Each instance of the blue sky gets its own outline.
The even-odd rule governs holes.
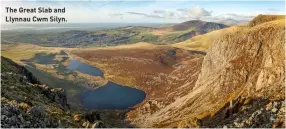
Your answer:
[[[230,18],[236,20],[249,20],[258,15],[259,14],[285,14],[284,5],[285,5],[284,1],[214,1],[43,1],[24,1],[11,2],[7,2],[3,2],[2,8],[5,16],[9,15],[14,16],[25,16],[27,17],[35,15],[40,16],[47,16],[51,14],[6,14],[4,8],[4,7],[8,6],[17,8],[22,6],[27,8],[42,7],[48,7],[57,8],[66,7],[66,14],[52,14],[53,15],[66,17],[69,23],[84,22],[92,23],[95,22],[125,22],[148,23],[146,22],[155,23],[176,23],[191,20],[197,19],[209,21],[215,21],[222,20]]]

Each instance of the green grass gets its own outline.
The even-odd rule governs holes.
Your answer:
[[[38,52],[34,50],[22,50],[18,49],[20,50],[16,49],[18,50],[7,51],[3,51],[1,52],[2,56],[12,59],[17,60],[23,59],[27,59],[32,57]]]
[[[190,29],[183,31],[179,31],[171,32],[170,34],[166,34],[162,36],[158,39],[160,41],[158,42],[163,42],[170,43],[183,41],[189,39],[188,37],[179,37],[181,36],[192,31],[194,31],[194,29],[190,28],[192,29]]]

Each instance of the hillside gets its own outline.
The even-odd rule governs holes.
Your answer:
[[[217,40],[220,36],[233,31],[237,30],[238,28],[242,28],[247,26],[247,25],[251,27],[265,22],[282,19],[284,18],[284,16],[278,15],[260,15],[256,17],[251,21],[248,24],[236,26],[232,26],[228,28],[217,30],[204,34],[196,36],[182,42],[174,43],[176,44],[171,44],[171,46],[188,50],[194,50],[207,51],[208,48],[210,48],[213,42],[213,41]],[[227,19],[227,21],[234,21],[231,19]],[[225,23],[226,25],[228,24],[226,23]]]
[[[261,24],[268,22],[277,20],[281,20],[285,19],[285,16],[283,15],[258,15],[258,16],[253,19],[253,20],[249,22],[249,26],[251,27]]]
[[[153,100],[160,101],[166,103],[170,103],[177,94],[185,94],[185,90],[179,91],[174,89],[180,89],[181,84],[187,83],[194,84],[193,78],[198,78],[194,74],[198,73],[202,60],[203,54],[198,52],[188,51],[180,49],[173,48],[168,46],[159,46],[151,44],[145,43],[138,43],[131,45],[123,45],[119,46],[93,49],[91,48],[75,50],[71,51],[71,53],[75,58],[97,67],[104,71],[106,79],[111,80],[117,83],[128,86],[137,88],[147,92],[146,101]],[[192,87],[181,87],[181,89],[190,88]],[[165,95],[169,96],[168,100],[166,100]],[[173,91],[173,95],[168,95],[168,93],[172,93]]]
[[[194,36],[216,30],[228,27],[228,26],[221,24],[209,22],[199,21],[190,21],[182,23],[168,27],[164,27],[159,29],[155,28],[139,26],[135,27],[133,26],[129,26],[117,28],[113,28],[97,30],[73,30],[62,32],[61,31],[57,32],[35,33],[34,31],[17,32],[9,31],[3,31],[2,36],[2,42],[8,43],[30,43],[43,46],[56,47],[90,47],[94,46],[98,47],[113,46],[124,44],[133,44],[139,42],[147,42],[155,44],[169,44],[184,41]]]
[[[218,30],[217,30],[204,34],[196,36],[193,37],[185,41],[173,44],[170,45],[177,48],[180,48],[188,50],[192,50],[207,51],[207,49],[211,47],[213,41],[217,40],[218,38],[224,34],[231,32],[237,29],[237,27],[235,26],[227,28],[224,29]]]
[[[206,33],[211,31],[214,30],[225,28],[227,27],[226,25],[212,22],[207,22],[199,20],[190,20],[192,21],[188,21],[178,24],[172,26],[165,29],[170,29],[172,31],[184,31],[189,29],[193,29],[201,31],[199,32],[201,33]]]
[[[246,20],[236,20],[229,18],[227,19],[226,19],[218,21],[218,23],[224,24],[229,26],[240,25],[244,25],[248,24],[248,21]]]
[[[75,107],[71,106],[69,100],[68,102],[66,91],[61,88],[52,88],[46,85],[40,84],[37,78],[23,66],[17,64],[11,60],[5,57],[1,57],[1,127],[4,128],[64,128],[70,127],[68,128],[101,127],[127,127],[127,124],[119,124],[119,121],[123,121],[121,116],[126,112],[124,111],[118,111],[114,110],[110,111],[104,110],[98,111],[94,110],[90,110],[84,109],[80,107]]]
[[[190,90],[188,94],[175,100],[174,102],[152,114],[146,114],[132,121],[138,125],[145,127],[226,127],[285,127],[285,102],[285,93],[284,70],[285,72],[284,56],[285,26],[284,19],[269,21],[268,16],[260,16],[259,20],[261,24],[256,24],[255,26],[243,27],[237,27],[232,31],[222,35],[212,42],[212,46],[208,50],[203,62],[201,72],[194,88]],[[256,18],[249,23],[257,23]]]

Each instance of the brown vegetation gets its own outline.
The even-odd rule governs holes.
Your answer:
[[[221,36],[212,42],[212,46],[208,50],[203,62],[202,69],[195,87],[187,95],[180,98],[166,107],[152,115],[148,116],[144,120],[140,120],[140,122],[151,125],[156,125],[159,127],[169,127],[181,125],[184,127],[196,127],[195,121],[198,119],[210,116],[211,117],[229,101],[237,98],[240,96],[245,97],[249,97],[253,99],[266,98],[272,101],[277,101],[285,99],[285,94],[284,69],[285,71],[284,56],[285,26],[284,19],[280,19],[266,22],[261,21],[261,24],[251,27],[238,27],[234,30]]]
[[[128,114],[129,119],[142,118],[144,114],[151,114],[153,113],[174,101],[178,97],[186,95],[193,87],[197,79],[200,69],[203,56],[202,54],[193,54],[197,52],[188,51],[165,46],[156,46],[151,49],[145,46],[128,48],[124,47],[115,49],[114,48],[102,49],[95,49],[72,51],[71,53],[81,60],[94,65],[103,70],[107,79],[126,86],[135,87],[146,92],[146,98],[144,102],[138,105],[136,109]]]
[[[271,21],[279,20],[283,20],[285,19],[285,15],[258,15],[258,16],[254,18],[254,19],[249,22],[249,26],[251,27],[264,23]]]

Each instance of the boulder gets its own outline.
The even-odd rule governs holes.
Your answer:
[[[30,108],[27,112],[29,114],[30,114],[35,117],[43,117],[41,118],[45,117],[46,113],[45,115],[45,111],[44,107],[40,106],[34,106]]]

